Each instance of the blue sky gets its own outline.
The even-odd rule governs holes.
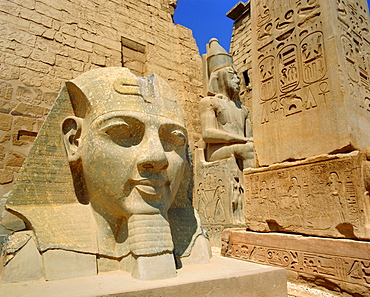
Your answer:
[[[176,24],[180,24],[193,30],[193,35],[197,42],[201,55],[205,52],[206,45],[211,38],[215,37],[219,39],[221,45],[228,51],[232,32],[233,21],[226,16],[226,14],[239,0],[178,0],[178,5],[175,11],[174,19]]]
[[[193,30],[193,35],[197,42],[201,54],[205,53],[205,47],[211,37],[215,37],[219,39],[221,45],[229,52],[230,41],[232,32],[233,21],[226,16],[226,14],[233,6],[239,2],[239,0],[178,0],[178,6],[175,11],[174,19],[176,24],[180,24]],[[247,3],[247,0],[242,1]],[[368,5],[370,1],[368,0]]]

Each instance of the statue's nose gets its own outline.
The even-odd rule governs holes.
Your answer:
[[[168,160],[165,152],[161,142],[158,135],[149,137],[148,137],[144,147],[145,148],[141,154],[138,159],[138,166],[139,170],[151,169],[154,172],[158,172],[167,169],[168,165]]]

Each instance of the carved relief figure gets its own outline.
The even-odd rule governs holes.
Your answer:
[[[232,193],[232,203],[233,219],[235,224],[243,224],[245,220],[244,221],[243,204],[243,194],[244,192],[242,187],[239,182],[239,178],[238,177],[234,177],[231,181]]]
[[[213,222],[225,222],[226,218],[225,214],[224,197],[224,196],[226,192],[225,187],[223,184],[222,180],[218,180],[218,184],[215,190],[214,195],[212,200],[214,204]]]
[[[334,215],[333,219],[338,223],[343,223],[347,222],[348,213],[346,200],[344,196],[344,191],[343,184],[340,180],[338,174],[335,172],[331,172],[329,176],[329,180],[328,185],[331,197],[332,208],[334,211],[333,215]]]
[[[300,209],[301,207],[300,203],[301,187],[299,184],[298,180],[296,177],[292,177],[291,180],[291,184],[288,191],[290,198],[291,196],[292,202],[293,204],[296,209]]]
[[[202,220],[202,221],[207,222],[208,222],[210,218],[209,219],[208,210],[208,206],[209,202],[202,183],[201,182],[198,186],[197,192],[198,198],[198,204],[197,209]]]
[[[207,151],[206,153],[207,161],[215,161],[235,156],[241,168],[245,168],[254,167],[254,157],[252,135],[248,118],[248,112],[239,100],[240,83],[240,79],[236,71],[232,58],[219,44],[217,39],[211,39],[207,51],[207,72],[209,80],[208,93],[208,97],[203,98],[200,103],[200,109],[202,132],[203,138],[207,145]]]
[[[200,246],[207,246],[188,196],[188,189],[191,176],[188,152],[187,135],[182,110],[166,82],[154,74],[146,78],[137,77],[126,68],[102,68],[89,71],[65,84],[30,154],[29,162],[25,165],[20,181],[8,200],[7,207],[21,217],[35,233],[44,264],[48,266],[48,256],[55,248],[77,258],[85,253],[94,258],[93,263],[98,264],[94,271],[100,271],[100,261],[110,262],[110,270],[123,270],[140,279],[156,279],[176,276],[174,254],[178,262],[191,258],[194,241],[200,242]],[[46,154],[49,158],[45,162],[52,162],[34,172],[35,160],[41,160]],[[201,262],[206,261],[208,252],[196,251]],[[60,132],[50,129],[52,125],[62,127]],[[16,255],[9,263],[19,264]],[[64,262],[72,261],[69,255]],[[40,186],[37,181],[44,181]]]

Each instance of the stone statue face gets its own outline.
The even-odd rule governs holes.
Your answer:
[[[228,67],[226,68],[229,74],[230,79],[229,79],[227,83],[229,83],[231,89],[233,90],[234,94],[238,94],[240,91],[240,78],[234,66],[232,67]]]
[[[127,218],[134,214],[166,214],[178,191],[181,182],[184,178],[186,164],[187,132],[183,121],[181,109],[168,85],[158,77],[138,78],[127,69],[114,68],[97,70],[86,73],[68,84],[75,115],[66,118],[63,123],[64,141],[73,176],[82,181],[75,188],[77,194],[80,187],[84,188],[81,195],[85,202],[90,202],[94,209],[104,217]]]
[[[115,111],[100,115],[90,123],[84,123],[80,154],[88,196],[93,207],[108,212],[116,217],[127,216],[131,214],[146,214],[163,213],[167,211],[177,193],[184,170],[184,165],[186,161],[186,129],[179,123],[170,119],[142,112],[132,111]]]
[[[240,78],[238,74],[234,65],[228,66],[215,71],[211,74],[209,86],[209,91],[214,94],[220,93],[232,98],[239,94],[240,90]]]

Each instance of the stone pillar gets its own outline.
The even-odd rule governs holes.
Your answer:
[[[276,1],[251,0],[252,21],[253,118],[255,145],[260,165],[267,165],[288,160],[295,160],[333,152],[346,152],[370,146],[370,91],[369,87],[370,37],[368,28],[368,9],[366,0],[348,1],[301,0]]]

